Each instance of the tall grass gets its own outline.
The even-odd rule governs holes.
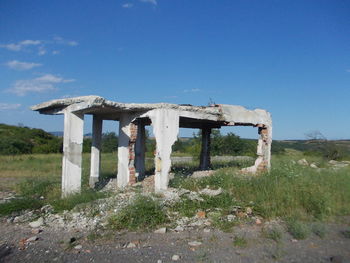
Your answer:
[[[16,192],[18,198],[6,203],[0,205],[0,214],[5,215],[27,209],[37,209],[44,205],[49,204],[53,206],[56,212],[71,209],[78,204],[88,202],[96,199],[105,197],[106,194],[97,192],[89,189],[88,185],[90,158],[90,154],[83,154],[82,193],[78,194],[61,199],[61,172],[62,154],[36,154],[34,155],[4,156],[0,156],[0,191],[6,191],[11,190]],[[102,171],[103,177],[109,177],[115,175],[116,158],[116,154],[106,154],[102,156]]]
[[[319,171],[311,168],[307,168],[296,165],[284,159],[278,159],[274,161],[271,172],[257,176],[240,175],[238,172],[231,169],[224,169],[220,170],[213,176],[204,178],[199,180],[189,178],[176,185],[192,190],[197,190],[208,186],[214,188],[222,187],[237,200],[244,204],[254,207],[254,212],[266,218],[283,217],[296,217],[302,219],[307,219],[311,217],[315,219],[322,219],[332,215],[342,215],[350,213],[350,169],[343,169],[337,171],[330,169]]]

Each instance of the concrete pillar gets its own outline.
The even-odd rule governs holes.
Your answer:
[[[81,176],[82,170],[81,166],[82,162],[82,150],[83,138],[84,116],[83,114],[70,112],[67,108],[64,112],[64,127],[63,150],[62,175],[62,198],[72,194],[80,192],[81,188]]]
[[[145,126],[144,121],[140,118],[137,122],[137,136],[135,146],[135,161],[136,177],[143,177],[145,174],[145,139],[146,141]]]
[[[92,139],[91,156],[90,175],[89,184],[91,188],[94,188],[96,183],[99,181],[101,162],[101,145],[102,129],[102,125],[103,121],[102,118],[95,115],[93,115],[92,134]]]
[[[200,160],[200,170],[207,170],[209,169],[211,164],[210,159],[210,140],[211,128],[203,128],[201,129],[202,139],[201,149]]]
[[[137,133],[137,126],[130,122],[134,119],[134,115],[129,113],[123,113],[120,118],[119,123],[118,151],[118,170],[117,181],[118,187],[122,188],[135,181],[134,152],[134,146],[136,141]]]
[[[170,158],[172,150],[172,146],[177,139],[179,131],[179,115],[176,110],[168,109],[156,109],[149,114],[152,122],[153,130],[156,140],[155,168],[155,191],[160,192],[168,188],[169,178],[169,173],[171,166],[171,160]]]
[[[259,133],[260,137],[258,141],[257,153],[258,157],[257,162],[256,160],[257,172],[267,170],[270,168],[271,154],[271,145],[272,141],[271,137],[272,129],[268,127],[259,127]]]
[[[270,161],[271,163],[271,154],[272,132],[272,127],[270,126],[267,127],[262,125],[257,127],[259,128],[258,132],[260,136],[258,141],[257,152],[258,157],[255,161],[254,165],[250,167],[244,168],[240,171],[251,173],[257,173],[267,171],[269,170],[271,166]]]

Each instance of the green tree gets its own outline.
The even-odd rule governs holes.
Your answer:
[[[118,138],[115,132],[107,132],[109,133],[104,133],[102,136],[102,140],[101,144],[102,152],[114,152],[118,150]]]

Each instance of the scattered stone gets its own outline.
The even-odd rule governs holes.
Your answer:
[[[35,220],[37,217],[37,216],[33,211],[29,211],[25,213],[20,215],[13,218],[12,219],[11,221],[14,223],[23,223]]]
[[[196,241],[190,241],[192,242],[188,242],[188,245],[193,247],[197,247],[202,245],[202,242]]]
[[[162,263],[162,260],[158,259],[160,260],[157,260],[157,263]]]
[[[165,234],[167,232],[167,228],[165,227],[161,227],[163,228],[160,228],[154,231],[154,233],[161,234]]]
[[[129,248],[136,248],[137,247],[136,244],[132,243],[131,241],[130,243],[128,243],[126,247]]]
[[[38,228],[44,224],[44,219],[41,217],[37,220],[29,223],[29,226],[33,228]]]
[[[42,232],[44,230],[41,229],[35,228],[31,230],[31,233],[35,235],[36,235]]]
[[[246,212],[248,215],[252,214],[252,208],[248,207],[246,208]]]
[[[172,258],[173,261],[178,261],[180,258],[180,256],[178,255],[173,255]]]
[[[314,163],[313,163],[309,165],[311,166],[309,167],[317,169],[319,167]]]
[[[309,164],[306,159],[301,159],[297,161],[298,164],[304,166],[308,166]]]
[[[184,231],[184,228],[182,226],[178,226],[174,229],[176,232],[180,232]]]
[[[205,218],[206,216],[206,212],[204,211],[198,211],[196,215],[197,218]]]
[[[74,249],[79,250],[83,249],[82,248],[82,245],[76,245],[74,248]]]
[[[235,215],[230,214],[228,215],[227,216],[227,220],[230,222],[234,221],[236,217]]]
[[[215,196],[219,195],[223,192],[222,188],[221,188],[214,190],[207,188],[200,190],[199,193],[202,194],[210,196]]]
[[[296,239],[292,239],[291,242],[296,243],[299,241]]]
[[[47,214],[52,213],[54,209],[53,208],[51,205],[47,205],[43,206],[40,210],[41,212]]]
[[[38,238],[37,236],[33,236],[29,238],[25,241],[29,242],[33,242],[39,239]]]
[[[202,230],[206,233],[209,233],[211,230],[209,228],[205,228]]]
[[[262,222],[258,217],[255,221],[256,226],[257,225],[261,225],[262,223]]]

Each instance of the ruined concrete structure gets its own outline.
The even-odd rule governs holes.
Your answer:
[[[155,164],[155,191],[162,191],[167,189],[169,180],[169,173],[171,166],[171,157],[172,146],[177,139],[180,127],[189,128],[197,128],[202,130],[202,147],[200,159],[200,170],[207,170],[210,166],[210,134],[212,128],[219,128],[223,126],[256,126],[260,135],[257,152],[258,157],[252,167],[245,168],[244,171],[254,173],[270,168],[270,153],[272,138],[272,122],[270,113],[262,109],[248,110],[241,106],[225,105],[198,106],[169,104],[165,103],[149,104],[121,103],[110,101],[98,96],[85,96],[72,98],[54,100],[33,106],[32,110],[38,111],[42,114],[64,114],[64,129],[62,179],[62,196],[81,191],[81,173],[84,115],[89,114],[93,116],[90,180],[91,188],[99,181],[102,126],[104,120],[112,120],[119,121],[118,164],[117,185],[122,188],[136,182],[137,177],[145,174],[145,125],[152,125],[156,141]]]

